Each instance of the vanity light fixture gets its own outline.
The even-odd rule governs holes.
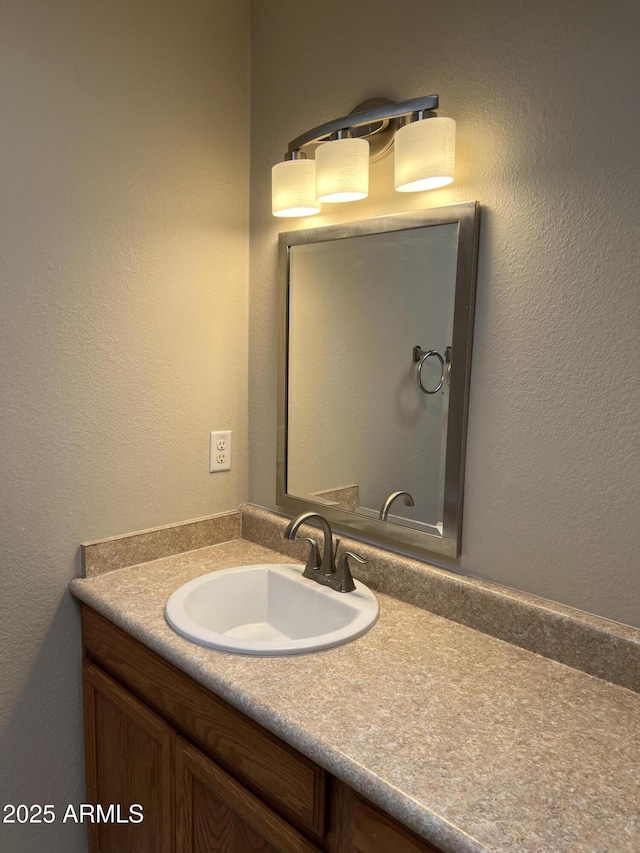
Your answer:
[[[382,97],[361,103],[349,115],[326,123],[306,132],[290,142],[283,162],[275,165],[272,170],[272,211],[274,216],[283,217],[309,216],[320,212],[320,202],[338,203],[362,199],[368,196],[369,162],[386,154],[395,140],[395,189],[400,192],[422,191],[444,186],[453,181],[455,160],[455,120],[436,116],[434,111],[439,105],[439,95],[431,95],[395,103]],[[307,156],[315,150],[315,160]]]

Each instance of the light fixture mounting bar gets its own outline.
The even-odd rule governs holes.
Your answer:
[[[434,110],[439,107],[439,95],[429,95],[373,108],[357,113],[353,113],[326,123],[304,133],[290,142],[288,148],[288,155],[299,150],[306,145],[322,141],[338,132],[391,119],[402,118],[418,112]]]

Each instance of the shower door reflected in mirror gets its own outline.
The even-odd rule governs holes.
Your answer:
[[[460,513],[478,223],[477,205],[471,204],[280,235],[283,273],[283,309],[278,503],[294,512],[317,508],[334,523],[375,539],[456,556],[459,551]]]

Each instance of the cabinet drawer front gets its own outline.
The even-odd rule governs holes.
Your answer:
[[[326,775],[325,771],[204,688],[188,676],[91,609],[83,605],[83,640],[86,654],[173,725],[176,729],[293,824],[319,838],[324,837],[326,820]]]

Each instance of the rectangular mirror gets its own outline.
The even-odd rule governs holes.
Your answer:
[[[457,558],[460,551],[464,463],[479,225],[479,204],[467,203],[447,207],[280,234],[281,311],[279,373],[277,502],[287,512],[317,511],[351,535],[410,552],[432,552]]]

